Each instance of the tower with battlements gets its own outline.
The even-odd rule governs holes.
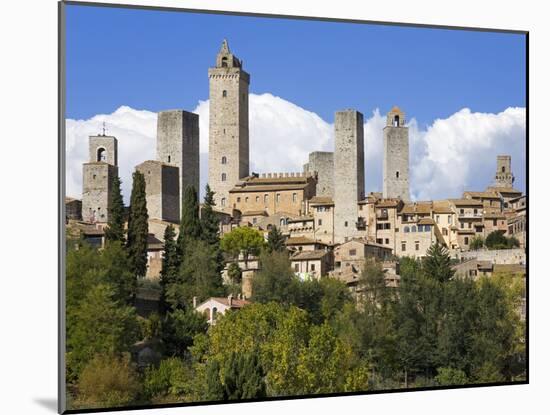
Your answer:
[[[512,188],[515,179],[511,169],[511,155],[497,155],[497,170],[495,176],[495,182],[493,186],[503,188]]]
[[[358,201],[363,199],[365,195],[364,186],[365,182],[364,171],[364,138],[363,115],[354,109],[336,112],[335,120],[334,180],[334,239],[336,243],[341,243],[350,238],[358,235]]]
[[[84,221],[92,223],[108,223],[113,179],[118,173],[118,146],[117,139],[113,136],[98,135],[89,137],[89,161],[83,165],[82,217]]]
[[[239,180],[249,175],[249,112],[248,107],[250,75],[243,70],[243,62],[231,53],[226,40],[224,40],[216,59],[216,65],[208,70],[209,80],[209,145],[208,182],[215,195],[217,208],[224,211],[229,211],[229,192]]]
[[[409,136],[408,127],[405,126],[405,114],[398,107],[394,107],[387,115],[386,125],[383,130],[383,198],[399,198],[406,202],[410,200],[409,185]]]

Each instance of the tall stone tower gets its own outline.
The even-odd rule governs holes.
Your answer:
[[[387,115],[387,123],[383,130],[383,144],[384,148],[383,171],[383,198],[399,198],[406,202],[410,201],[409,184],[409,136],[408,127],[405,127],[405,114],[398,107],[394,107]]]
[[[209,129],[209,171],[208,182],[215,194],[215,199],[218,209],[226,211],[230,209],[229,202],[229,192],[240,179],[249,175],[249,122],[248,99],[250,75],[242,69],[242,62],[230,52],[226,39],[224,40],[216,60],[216,66],[208,69],[210,94],[209,99],[210,110]]]
[[[148,160],[136,166],[136,170],[141,172],[144,176],[146,193],[146,201],[149,218],[172,222],[178,222],[180,218],[179,168],[178,167],[155,160]]]
[[[512,188],[515,179],[513,174],[511,170],[511,156],[507,155],[497,155],[497,170],[495,176],[495,187]]]
[[[335,141],[334,164],[334,238],[336,243],[341,243],[352,237],[357,236],[358,208],[358,201],[363,199],[365,194],[364,185],[364,136],[363,115],[359,112],[351,109],[335,113]]]
[[[171,110],[158,112],[157,127],[157,160],[161,162],[175,166],[179,168],[179,195],[181,196],[187,186],[193,185],[198,195],[200,191],[199,177],[200,173],[199,162],[199,115],[182,110]]]
[[[104,223],[108,222],[113,179],[118,173],[118,168],[117,139],[112,136],[99,135],[101,136],[89,136],[89,162],[83,164],[83,183],[82,206],[82,216],[84,221],[94,223]]]

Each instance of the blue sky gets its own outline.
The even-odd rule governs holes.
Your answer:
[[[198,101],[208,99],[207,68],[213,64],[222,39],[227,37],[231,50],[244,61],[245,68],[252,76],[250,89],[252,93],[270,92],[318,114],[330,123],[336,110],[353,107],[367,114],[377,107],[384,112],[397,104],[422,125],[450,115],[463,107],[482,112],[499,112],[508,107],[525,107],[525,43],[523,35],[511,34],[281,19],[77,6],[67,6],[67,117],[77,119],[86,118],[98,113],[110,113],[121,105],[154,111],[171,108],[194,108]]]
[[[463,190],[483,190],[493,180],[497,154],[511,154],[516,188],[525,191],[526,170],[525,121],[526,58],[525,35],[517,34],[272,18],[69,5],[67,9],[66,44],[68,143],[67,157],[69,161],[67,187],[77,198],[81,192],[81,164],[86,161],[87,136],[99,132],[103,121],[119,140],[120,167],[126,198],[133,166],[148,158],[154,158],[156,113],[162,110],[178,108],[198,112],[201,122],[201,189],[207,181],[208,106],[199,102],[208,100],[208,68],[214,65],[222,40],[226,38],[233,53],[243,60],[245,70],[251,74],[250,124],[251,172],[299,171],[311,150],[331,150],[334,112],[347,108],[357,109],[365,115],[366,191],[380,191],[382,180],[382,131],[385,113],[397,104],[405,112],[410,124],[411,196],[415,199],[459,197]]]

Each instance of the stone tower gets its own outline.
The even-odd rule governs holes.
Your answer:
[[[89,136],[89,162],[83,164],[83,182],[82,205],[82,217],[84,221],[94,223],[107,223],[108,219],[112,188],[112,180],[118,173],[118,168],[117,139],[112,136]]]
[[[180,202],[179,179],[179,167],[154,160],[148,160],[136,166],[136,170],[141,172],[144,175],[146,192],[146,201],[149,218],[172,222],[178,222],[180,218]]]
[[[383,170],[383,198],[399,198],[406,202],[410,201],[409,186],[409,138],[408,127],[405,127],[405,114],[398,107],[394,107],[387,115],[387,123],[383,130],[383,145],[384,149]]]
[[[512,188],[514,182],[514,178],[513,174],[511,170],[511,156],[507,155],[497,155],[497,170],[495,176],[495,187]]]
[[[304,172],[313,174],[317,173],[316,195],[319,196],[333,197],[334,191],[334,152],[329,152],[316,151],[309,154],[309,161],[304,166]]]
[[[217,56],[215,67],[208,69],[210,94],[209,98],[210,111],[209,128],[209,169],[208,183],[214,192],[217,208],[221,210],[229,210],[229,192],[240,179],[249,176],[249,122],[248,99],[250,76],[242,68],[242,62],[230,52],[227,42],[225,39]]]
[[[334,239],[336,243],[341,243],[350,238],[358,235],[357,225],[358,219],[358,201],[364,199],[364,136],[363,115],[359,112],[352,109],[335,113],[335,137],[334,170]]]
[[[181,196],[187,186],[194,186],[197,194],[200,192],[199,175],[200,175],[199,162],[199,115],[182,110],[159,111],[157,123],[157,160],[161,162],[175,166],[179,169],[179,195]]]

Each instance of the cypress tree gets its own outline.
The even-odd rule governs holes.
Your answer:
[[[201,225],[201,239],[211,245],[219,245],[219,221],[213,209],[215,205],[214,194],[209,185],[207,184],[205,188],[205,195],[203,207],[201,213],[201,217],[200,221]]]
[[[173,226],[170,225],[166,227],[164,234],[164,253],[162,261],[162,267],[160,276],[161,294],[161,312],[166,312],[168,307],[166,301],[166,291],[169,285],[174,283],[178,273],[179,263],[177,252],[177,246],[175,238],[175,231]]]
[[[267,243],[267,249],[270,253],[274,251],[281,252],[285,251],[285,238],[281,232],[277,227],[278,226],[273,226],[268,234]]]
[[[423,265],[423,269],[428,277],[439,282],[445,282],[451,279],[454,273],[451,267],[451,260],[448,251],[444,246],[437,242],[430,246],[424,259]]]
[[[184,256],[186,247],[190,241],[198,239],[201,232],[201,228],[199,218],[199,209],[197,193],[193,186],[187,186],[184,192],[182,200],[182,209],[179,233],[177,242],[178,244],[178,252],[181,258]]]
[[[133,174],[133,182],[132,189],[129,212],[128,224],[127,247],[132,271],[136,277],[141,277],[145,275],[147,267],[147,248],[148,226],[148,216],[146,204],[145,185],[145,180],[143,174],[136,170]]]
[[[105,230],[105,237],[107,242],[111,242],[118,241],[124,244],[124,205],[121,190],[121,181],[117,174],[112,179],[112,191],[110,199],[109,215],[108,226]]]

